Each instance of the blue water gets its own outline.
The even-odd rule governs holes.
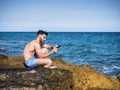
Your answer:
[[[98,33],[97,31],[97,33],[75,32],[49,32],[49,34],[45,43],[48,43],[54,45],[58,44],[61,45],[61,46],[57,54],[50,56],[51,58],[55,57],[56,58],[60,58],[71,63],[79,65],[89,65],[93,66],[96,70],[98,70],[102,73],[106,74],[110,76],[115,77],[120,73],[120,33]],[[0,32],[0,54],[12,55],[13,56],[18,56],[22,55],[25,45],[30,41],[36,38],[36,32]]]

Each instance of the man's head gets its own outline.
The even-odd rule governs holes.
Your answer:
[[[40,30],[37,32],[37,37],[40,33],[41,35],[45,34],[47,37],[48,33],[46,31]]]
[[[40,30],[37,32],[37,37],[38,37],[40,42],[43,43],[46,39],[46,37],[48,34],[46,31]]]

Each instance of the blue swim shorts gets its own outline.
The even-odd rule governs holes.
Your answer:
[[[28,67],[35,68],[37,67],[36,61],[37,63],[37,58],[35,56],[31,58],[26,61],[25,63]]]

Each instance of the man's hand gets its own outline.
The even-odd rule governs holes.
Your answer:
[[[52,51],[54,52],[52,53],[57,53],[58,49],[56,46],[54,46]]]

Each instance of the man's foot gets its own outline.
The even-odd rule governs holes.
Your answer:
[[[50,70],[51,69],[57,68],[57,66],[50,66]]]
[[[37,71],[35,70],[31,70],[31,73],[37,73]]]
[[[48,68],[53,69],[58,67],[56,66],[44,66],[44,68]]]

